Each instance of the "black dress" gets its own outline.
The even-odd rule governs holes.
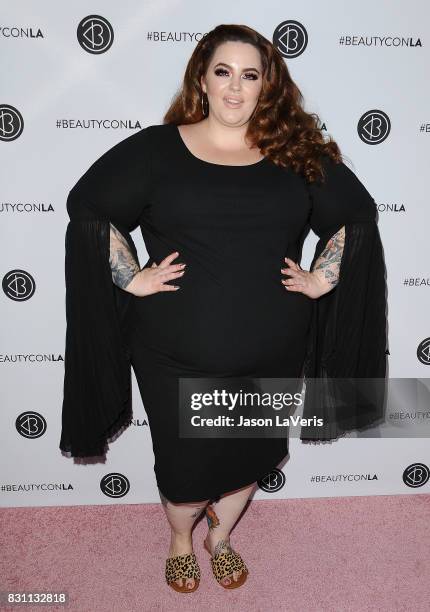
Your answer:
[[[66,314],[67,320],[61,450],[82,457],[104,454],[106,443],[126,427],[131,417],[131,364],[135,373],[150,427],[155,460],[154,469],[159,490],[173,502],[203,501],[260,480],[288,454],[288,438],[181,438],[178,434],[178,377],[318,377],[323,381],[332,376],[384,377],[386,352],[384,271],[374,200],[348,166],[325,160],[327,179],[325,186],[309,185],[291,170],[281,169],[267,159],[245,166],[218,165],[200,160],[188,150],[175,124],[151,125],[119,142],[93,163],[68,194],[67,207],[70,219],[66,234]],[[174,263],[187,263],[185,275],[168,283],[180,285],[180,290],[137,297],[113,285],[109,259],[109,222],[124,234],[137,260],[137,253],[130,232],[140,226],[149,258],[144,267],[157,263],[173,251],[180,252]],[[310,228],[320,237],[312,265],[332,235],[344,225],[347,230],[339,283],[331,292],[316,300],[284,288],[281,283],[284,256],[300,262],[303,241]],[[333,409],[333,389],[324,397],[318,389],[318,401],[305,405],[304,414],[328,417],[325,428],[306,428],[300,437],[304,440],[333,439],[344,431],[372,423],[381,416],[382,397],[372,395],[365,406],[351,403],[340,412]]]

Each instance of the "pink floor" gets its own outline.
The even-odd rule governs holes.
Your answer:
[[[196,593],[182,594],[173,592],[164,582],[164,564],[168,549],[169,533],[162,506],[158,504],[1,509],[0,590],[67,590],[72,601],[66,610],[88,612],[174,611],[179,605],[181,610],[248,612],[280,610],[291,612],[403,611],[430,612],[430,494],[409,495],[286,500],[282,501],[252,501],[231,535],[231,543],[242,555],[250,570],[247,583],[236,591],[227,591],[215,583],[209,567],[209,556],[201,544],[207,528],[205,519],[199,521],[194,532],[194,547],[202,572],[202,582]],[[59,606],[25,606],[14,610],[61,610]]]

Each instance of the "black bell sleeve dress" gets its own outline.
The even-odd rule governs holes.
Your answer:
[[[309,185],[292,171],[279,168],[267,159],[245,166],[228,166],[202,161],[189,152],[175,124],[151,125],[117,143],[94,162],[71,189],[67,201],[68,223],[65,242],[66,334],[63,405],[60,449],[74,457],[100,456],[131,419],[131,366],[135,373],[149,423],[155,460],[154,469],[159,489],[172,502],[202,501],[260,480],[288,454],[288,438],[181,438],[178,433],[178,377],[305,377],[306,391],[303,416],[324,418],[323,428],[302,427],[301,440],[333,440],[345,431],[373,424],[381,415],[383,396],[374,389],[357,392],[356,377],[384,377],[386,353],[385,286],[382,247],[377,227],[375,201],[347,165],[325,161],[327,181],[323,186]],[[139,298],[113,284],[109,260],[110,222],[124,235],[138,263],[137,250],[130,233],[139,227],[148,253],[147,268],[176,250],[180,254],[175,263],[186,262],[186,273],[172,283],[182,287],[176,292],[160,292]],[[288,292],[281,283],[284,256],[300,262],[303,242],[310,227],[319,237],[312,266],[332,235],[343,226],[347,230],[338,286],[315,301],[297,292]],[[347,377],[347,384],[333,384],[331,377]],[[315,376],[325,382],[316,391]]]

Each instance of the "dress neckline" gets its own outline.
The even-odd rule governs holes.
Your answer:
[[[193,159],[202,164],[210,166],[226,168],[245,168],[257,166],[262,163],[266,161],[266,156],[256,162],[249,164],[236,165],[228,164],[220,164],[206,161],[194,155],[187,146],[180,133],[178,125],[172,124],[177,135],[178,140],[189,157]]]

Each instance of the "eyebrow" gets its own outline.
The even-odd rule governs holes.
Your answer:
[[[232,69],[232,67],[231,66],[227,64],[222,62],[218,62],[214,67],[214,69],[219,66],[224,66],[230,69]],[[251,68],[244,68],[242,71],[242,72],[252,70],[256,71],[259,75],[260,74],[259,70],[253,67],[249,67]]]

